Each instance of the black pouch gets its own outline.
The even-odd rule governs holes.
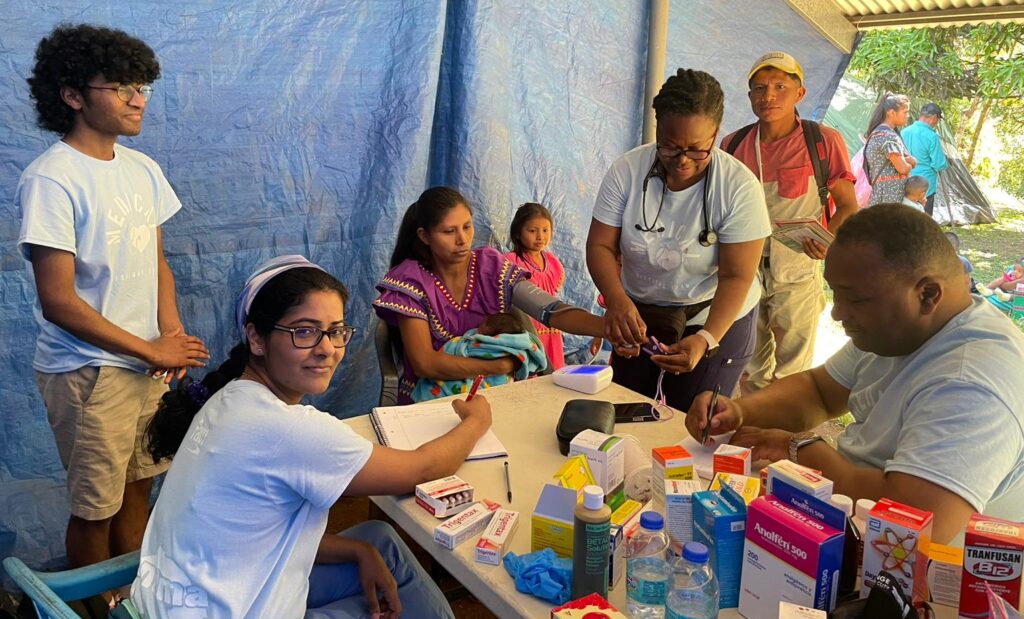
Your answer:
[[[615,408],[610,402],[584,399],[575,399],[567,402],[560,416],[556,429],[556,435],[561,455],[568,455],[570,441],[579,433],[587,428],[607,434],[613,433],[615,425]]]

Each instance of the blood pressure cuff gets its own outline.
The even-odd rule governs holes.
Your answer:
[[[528,281],[521,281],[513,287],[512,301],[513,305],[528,315],[546,326],[550,326],[550,319],[553,314],[573,308]]]

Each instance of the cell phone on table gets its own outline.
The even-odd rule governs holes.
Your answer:
[[[642,402],[637,402],[633,403],[614,403],[615,415],[615,423],[628,423],[657,421],[658,417],[650,403]]]

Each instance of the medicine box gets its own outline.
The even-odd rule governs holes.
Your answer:
[[[571,558],[573,549],[573,524],[574,510],[577,503],[577,493],[575,489],[561,487],[554,484],[544,484],[531,519],[531,551],[536,552],[550,547],[559,556]]]
[[[864,536],[863,575],[860,598],[867,597],[876,576],[881,569],[891,574],[905,595],[917,606],[927,600],[927,557],[924,551],[928,546],[931,537],[932,513],[917,509],[882,497],[868,515]]]
[[[780,601],[777,615],[778,619],[826,619],[828,614],[824,611],[802,606],[783,601]]]
[[[833,489],[833,482],[825,477],[819,472],[787,460],[780,460],[768,465],[766,494],[773,494],[773,480],[780,478],[810,495],[826,501],[831,497]]]
[[[652,482],[653,497],[656,503],[660,507],[664,506],[664,482],[671,479],[684,480],[696,480],[693,457],[686,449],[678,445],[663,447],[657,447],[652,450]]]
[[[561,487],[576,490],[580,503],[582,500],[582,491],[583,487],[597,483],[589,465],[587,458],[583,455],[576,455],[567,458],[566,462],[559,468],[553,476],[552,483]]]
[[[597,483],[605,492],[606,502],[611,503],[610,499],[622,491],[624,475],[624,443],[622,438],[605,434],[591,429],[585,429],[576,435],[570,442],[569,456],[582,455],[586,457],[590,470]]]
[[[475,560],[478,562],[493,565],[501,564],[501,559],[518,525],[519,512],[503,509],[497,509],[477,543],[475,551]]]
[[[828,612],[835,606],[844,544],[844,532],[821,521],[806,512],[771,495],[756,498],[749,506],[739,607],[740,614],[749,619],[773,619],[777,616],[774,604],[779,600]]]
[[[985,590],[986,583],[992,588],[993,592],[1014,608],[1020,610],[1024,551],[1024,524],[976,514],[971,517],[966,529],[959,609],[959,617],[975,619],[989,616]]]
[[[496,510],[500,508],[499,504],[486,500],[475,503],[458,514],[437,525],[434,530],[434,541],[451,550],[469,538],[479,535],[487,525]]]
[[[627,499],[618,508],[613,511],[611,516],[609,562],[609,587],[613,588],[625,573],[625,549],[626,543],[639,526],[639,518],[645,507],[635,500]]]
[[[708,490],[719,490],[724,485],[731,487],[743,498],[745,503],[748,505],[761,494],[761,481],[757,478],[744,475],[725,473],[716,473]]]
[[[738,606],[744,542],[744,535],[747,512],[747,507],[742,498],[735,491],[727,486],[718,491],[701,491],[693,494],[694,529],[694,540],[707,546],[709,550],[709,565],[720,583],[720,608],[734,608]]]
[[[670,540],[670,551],[675,556],[681,556],[682,546],[686,543],[694,540],[693,533],[693,495],[703,490],[700,482],[695,480],[666,480],[665,485],[665,524]]]
[[[713,454],[713,472],[717,474],[719,472],[739,474],[740,475],[749,476],[751,472],[752,449],[723,443],[717,448]]]
[[[415,488],[415,502],[436,517],[448,517],[463,510],[473,503],[473,496],[474,490],[472,486],[457,476],[452,475],[447,477],[419,484]]]

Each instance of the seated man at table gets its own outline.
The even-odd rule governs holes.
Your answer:
[[[835,491],[856,498],[887,498],[934,512],[933,539],[944,544],[960,535],[973,511],[1017,521],[1024,520],[1024,391],[1019,387],[1024,358],[1024,336],[984,300],[971,297],[964,284],[964,270],[939,226],[923,212],[896,204],[875,206],[851,216],[840,230],[825,259],[825,278],[834,292],[833,318],[841,323],[852,340],[822,366],[781,379],[758,392],[734,401],[720,397],[711,424],[712,435],[738,429],[730,442],[754,448],[754,459],[789,459],[823,472],[835,485]],[[850,410],[855,418],[834,449],[809,430]],[[706,393],[695,399],[686,420],[687,430],[698,438],[706,422],[710,396]]]

